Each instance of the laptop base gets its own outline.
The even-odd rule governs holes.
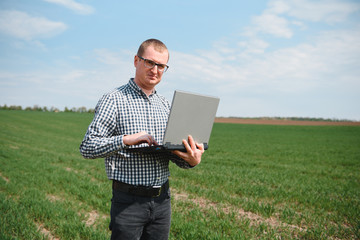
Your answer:
[[[171,151],[178,150],[182,152],[188,152],[183,144],[179,145],[169,144],[168,143],[164,145],[149,146],[145,147],[137,147],[125,149],[128,151],[133,152],[155,153],[156,152],[167,152]],[[204,143],[204,150],[207,150],[208,148],[208,144],[206,143]]]

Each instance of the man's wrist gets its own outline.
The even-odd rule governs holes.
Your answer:
[[[120,135],[120,138],[121,144],[120,144],[122,149],[125,149],[129,147],[129,145],[128,145],[124,142],[124,138],[128,135]]]

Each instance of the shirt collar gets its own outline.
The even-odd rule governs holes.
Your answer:
[[[137,84],[135,83],[134,78],[131,78],[129,82],[130,87],[141,95],[143,95],[147,97],[147,96]],[[155,88],[153,92],[153,93],[148,96],[151,97],[153,95],[157,94],[157,92]]]

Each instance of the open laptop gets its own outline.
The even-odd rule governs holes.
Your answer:
[[[163,145],[150,146],[144,147],[133,147],[126,150],[132,151],[147,152],[160,151],[170,151],[175,150],[186,151],[185,147],[182,143],[183,138],[187,140],[189,135],[191,135],[197,143],[204,144],[204,149],[207,150],[213,125],[220,99],[216,97],[202,95],[176,90],[173,97],[171,108],[166,128],[163,139]]]

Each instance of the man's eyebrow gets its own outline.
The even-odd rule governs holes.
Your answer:
[[[157,64],[155,65],[159,65],[166,66],[166,64],[158,63],[152,60],[146,59],[147,61]]]

